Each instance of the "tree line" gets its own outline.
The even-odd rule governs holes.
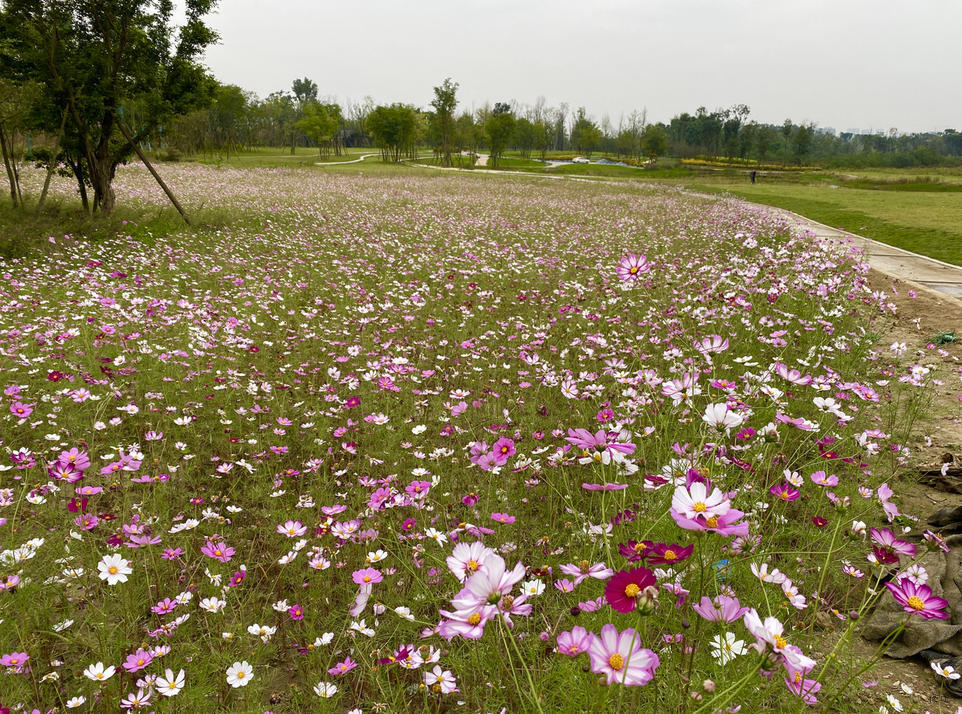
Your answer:
[[[433,97],[427,108],[405,103],[378,105],[369,97],[345,104],[320,96],[318,84],[306,76],[262,99],[241,87],[220,83],[200,64],[205,50],[218,38],[205,21],[217,0],[186,0],[186,22],[175,27],[172,0],[0,0],[0,149],[14,207],[24,206],[20,172],[27,161],[46,170],[46,180],[35,209],[40,212],[53,174],[74,177],[84,210],[108,214],[116,205],[112,183],[118,166],[133,159],[143,161],[181,213],[187,218],[150,160],[211,153],[226,156],[261,145],[295,153],[298,146],[315,147],[320,155],[340,154],[344,147],[377,147],[385,161],[403,161],[428,147],[441,165],[452,166],[454,157],[489,152],[491,165],[500,165],[509,149],[526,159],[564,152],[589,157],[596,153],[642,163],[667,155],[759,162],[910,166],[936,164],[962,157],[962,134],[951,129],[938,133],[836,134],[821,131],[812,123],[796,124],[787,118],[780,126],[753,121],[746,105],[681,113],[667,122],[649,122],[645,111],[634,111],[614,122],[605,114],[597,121],[584,107],[550,106],[540,97],[533,105],[501,100],[472,111],[458,108],[458,84],[449,78],[433,88]]]

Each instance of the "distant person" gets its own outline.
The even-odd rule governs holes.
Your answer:
[[[757,173],[754,169],[750,173],[750,179],[752,184],[756,184],[756,179]]]

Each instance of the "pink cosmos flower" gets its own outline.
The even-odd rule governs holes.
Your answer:
[[[423,498],[427,495],[431,487],[431,482],[427,481],[420,481],[416,480],[411,482],[405,489],[406,492],[413,497],[418,499]]]
[[[467,576],[476,572],[483,567],[487,558],[494,554],[494,550],[485,546],[479,540],[471,543],[458,542],[451,555],[447,557],[446,562],[449,569],[462,583]]]
[[[930,587],[913,583],[910,579],[903,577],[894,582],[889,581],[885,584],[905,612],[917,615],[925,619],[946,619],[950,616],[944,609],[948,607],[948,603],[945,599],[934,596]]]
[[[571,631],[565,631],[560,633],[557,638],[557,651],[561,654],[572,657],[587,651],[589,648],[595,636],[584,628],[579,626],[574,626]]]
[[[220,561],[226,563],[230,561],[235,553],[235,549],[228,546],[222,541],[215,541],[208,538],[201,549],[202,553],[209,557]]]
[[[628,488],[628,484],[609,483],[601,484],[582,483],[582,489],[589,491],[616,491],[623,490]]]
[[[28,418],[33,412],[33,405],[23,403],[18,401],[12,403],[9,408],[10,412],[15,416],[22,419]]]
[[[749,533],[749,523],[739,521],[745,514],[737,509],[730,509],[722,516],[711,516],[706,518],[702,516],[695,518],[688,518],[671,508],[670,512],[679,527],[687,530],[704,531],[709,531],[728,536],[737,536],[746,537]]]
[[[641,254],[629,254],[622,258],[616,269],[616,273],[619,279],[624,282],[630,281],[635,282],[639,280],[641,275],[649,271],[650,267],[645,255]]]
[[[497,522],[504,524],[513,524],[515,521],[515,517],[505,513],[491,512],[491,519]]]
[[[607,580],[613,576],[615,571],[607,566],[605,562],[599,562],[592,564],[588,561],[582,561],[577,564],[564,564],[560,566],[561,573],[575,577],[574,583],[575,587],[589,577],[601,580]]]
[[[83,471],[90,467],[89,457],[87,453],[76,448],[71,448],[70,450],[61,452],[58,457],[58,463],[65,466],[70,465],[74,466],[77,470]]]
[[[811,668],[798,668],[786,663],[787,676],[784,680],[788,688],[792,693],[800,698],[807,704],[812,706],[818,702],[814,695],[821,689],[821,685],[818,681],[805,678]]]
[[[833,487],[837,485],[839,481],[837,476],[833,474],[826,476],[825,471],[820,470],[811,474],[810,478],[813,483],[824,486]]]
[[[516,452],[515,443],[511,438],[503,437],[497,440],[492,447],[492,452],[494,455],[496,465],[500,466],[505,464]]]
[[[888,549],[894,553],[912,558],[916,553],[916,545],[899,539],[888,529],[880,529],[872,528],[870,532],[872,540],[880,546]]]
[[[383,580],[383,576],[380,571],[374,568],[365,568],[353,572],[352,577],[353,581],[359,585],[370,585],[381,582]]]
[[[332,668],[328,669],[328,673],[334,676],[341,676],[343,675],[357,666],[357,662],[353,661],[349,656],[343,661],[338,663]]]
[[[787,483],[780,484],[775,484],[769,488],[769,492],[778,499],[785,501],[796,501],[800,496],[800,491]]]
[[[744,614],[748,611],[748,607],[741,607],[738,599],[724,595],[720,595],[711,600],[704,595],[698,603],[693,605],[693,609],[703,618],[710,621],[722,621],[726,623],[730,623],[742,618]]]
[[[498,611],[495,606],[486,604],[479,607],[471,607],[455,611],[439,610],[443,618],[438,629],[438,634],[447,640],[451,640],[456,636],[460,636],[466,639],[479,639],[483,634],[483,630],[486,623],[497,615]]]
[[[747,629],[756,639],[757,644],[761,645],[768,644],[774,653],[783,657],[785,662],[798,669],[810,669],[815,666],[816,662],[804,655],[798,647],[789,644],[783,635],[784,626],[776,617],[767,617],[763,622],[755,609],[751,608],[743,615],[743,621]]]
[[[307,527],[305,526],[299,521],[288,520],[283,524],[278,524],[276,528],[277,532],[290,538],[304,536],[307,532]]]
[[[452,605],[459,610],[479,607],[485,603],[492,604],[499,601],[501,597],[508,594],[514,586],[525,577],[525,569],[522,563],[517,563],[513,570],[507,572],[505,562],[498,554],[492,554],[485,561],[485,567],[467,578],[465,586],[451,601]]]
[[[23,672],[26,664],[30,658],[28,654],[24,652],[13,652],[11,653],[0,656],[0,666],[12,668],[14,672],[19,673]]]
[[[653,677],[655,671],[659,664],[659,657],[652,651],[641,647],[640,637],[634,629],[628,628],[620,633],[613,624],[607,624],[602,627],[600,636],[594,636],[588,650],[592,672],[605,675],[607,684],[619,683],[629,686],[639,686],[647,684]]]
[[[148,652],[142,649],[138,649],[135,653],[128,655],[123,665],[124,669],[131,673],[138,671],[145,668],[150,665],[153,659],[152,655]]]
[[[288,609],[288,613],[292,620],[299,621],[304,619],[304,615],[303,610],[300,605],[294,604]]]

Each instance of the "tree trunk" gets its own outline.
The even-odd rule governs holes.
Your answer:
[[[90,209],[89,202],[86,190],[86,186],[83,179],[80,161],[73,163],[68,157],[67,161],[68,165],[71,169],[78,183],[78,192],[81,198],[83,209],[85,213],[90,214]]]
[[[68,116],[64,110],[61,123],[49,162],[42,192],[36,208],[36,215],[40,215],[42,209],[46,199],[52,176],[57,164],[57,157],[65,128],[66,116]]]
[[[90,180],[94,190],[93,208],[95,213],[99,211],[105,215],[109,215],[114,210],[116,198],[111,185],[115,169],[113,162],[108,159],[103,161],[98,161],[91,163],[88,159],[88,167],[90,175]]]
[[[4,128],[0,124],[0,151],[2,151],[2,155],[8,178],[10,189],[10,193],[13,207],[18,209],[19,205],[16,177],[11,163],[12,157],[7,145]]]

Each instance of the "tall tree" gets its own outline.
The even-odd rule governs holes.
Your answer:
[[[212,10],[216,0],[185,0],[186,22],[177,32],[173,23],[173,0],[117,0],[45,2],[41,0],[7,0],[0,28],[0,40],[12,47],[15,60],[11,69],[17,78],[37,80],[45,87],[41,100],[55,109],[43,114],[49,118],[46,130],[55,131],[65,108],[69,129],[64,138],[64,148],[81,158],[94,193],[93,208],[107,214],[116,206],[112,184],[116,169],[169,118],[208,103],[213,84],[200,62],[204,50],[218,38],[215,32],[205,24],[205,18]],[[124,108],[138,107],[140,120],[134,130],[125,125]]]
[[[418,130],[418,124],[417,111],[412,106],[396,103],[389,106],[379,106],[372,110],[367,119],[367,126],[377,145],[381,148],[383,159],[399,162],[403,154],[411,148],[416,138]]]
[[[574,123],[571,130],[571,142],[576,151],[590,157],[593,150],[597,148],[601,141],[602,137],[602,132],[594,122],[587,116],[585,107],[580,107],[577,111]]]
[[[496,167],[514,131],[515,120],[507,103],[498,102],[484,123],[484,129],[488,139],[490,154],[490,160],[492,167]]]
[[[457,104],[456,92],[459,85],[447,77],[441,85],[433,88],[434,98],[431,103],[434,110],[432,121],[438,152],[440,154],[442,166],[450,167],[452,163],[451,156],[453,149],[455,130],[455,123],[454,114]]]

